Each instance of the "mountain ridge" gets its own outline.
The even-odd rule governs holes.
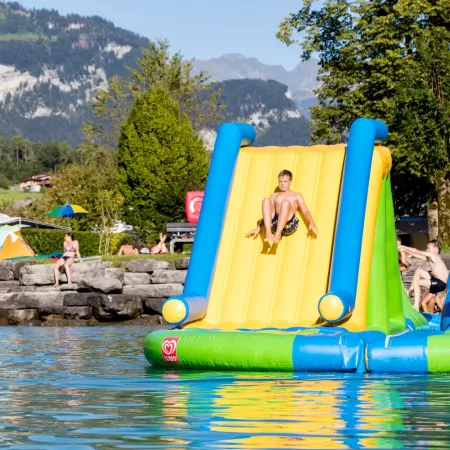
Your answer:
[[[316,97],[313,91],[318,88],[320,84],[317,79],[318,73],[318,61],[314,59],[299,62],[293,70],[288,70],[280,65],[276,65],[266,64],[253,57],[246,57],[239,53],[228,53],[216,58],[212,58],[207,60],[193,60],[193,66],[196,72],[204,70],[209,73],[213,81],[222,81],[230,79],[243,79],[247,78],[268,80],[272,79],[288,86],[290,90],[292,97],[300,108],[308,108],[310,103],[314,103]]]
[[[117,27],[112,23],[98,16],[84,17],[76,14],[62,15],[53,10],[23,8],[18,2],[0,3],[0,125],[3,137],[22,135],[28,139],[46,142],[54,140],[66,140],[76,146],[83,140],[81,129],[83,122],[92,118],[92,112],[89,104],[96,92],[107,87],[109,78],[114,75],[126,76],[128,66],[134,67],[143,47],[148,45],[148,39],[130,31]],[[224,92],[228,92],[228,120],[252,120],[261,135],[271,136],[270,129],[275,128],[276,141],[283,145],[283,133],[276,127],[293,128],[286,134],[292,136],[305,135],[306,122],[292,100],[293,94],[290,89],[277,82],[271,84],[272,75],[283,78],[289,77],[290,73],[280,66],[271,66],[261,63],[255,58],[247,58],[238,53],[215,59],[215,65],[234,70],[237,83],[221,79],[218,71],[209,62],[193,61],[194,70],[202,70],[200,66],[210,64],[211,79],[224,84]],[[296,93],[304,81],[296,79]],[[233,96],[249,97],[247,105],[244,100]],[[264,107],[269,103],[275,106],[266,111]],[[241,61],[240,68],[235,65],[237,60]],[[295,129],[301,129],[300,135]]]

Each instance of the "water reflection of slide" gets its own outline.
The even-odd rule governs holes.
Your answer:
[[[341,416],[341,409],[343,382],[339,380],[303,380],[300,384],[295,380],[253,381],[246,379],[224,387],[218,391],[219,397],[215,399],[214,404],[221,412],[222,417],[211,422],[211,430],[226,433],[239,433],[243,436],[226,442],[235,445],[241,444],[242,448],[347,448],[343,441],[342,434],[345,424]]]
[[[413,441],[432,444],[440,439],[432,433],[432,427],[426,427],[428,419],[416,415],[422,406],[426,409],[433,406],[433,396],[419,399],[401,379],[358,378],[353,375],[319,376],[312,379],[305,375],[284,376],[279,374],[234,374],[225,378],[213,373],[180,373],[172,374],[163,410],[168,428],[181,429],[188,427],[184,437],[170,439],[175,444],[188,443],[197,447],[207,447],[213,443],[216,448],[402,448]],[[448,425],[443,424],[435,431],[448,432]],[[423,405],[423,401],[430,401],[429,406]],[[411,379],[411,386],[418,381]]]

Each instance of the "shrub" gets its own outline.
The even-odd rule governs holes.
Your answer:
[[[1,173],[0,174],[0,189],[9,189],[9,188],[11,184],[10,180],[9,180],[5,174]]]
[[[33,249],[36,254],[50,254],[63,251],[63,246],[64,238],[67,233],[65,230],[53,230],[31,229],[22,229],[21,232],[28,245]],[[99,254],[99,234],[94,232],[75,232],[75,236],[79,243],[80,247],[80,252],[82,256],[95,256]]]
[[[68,233],[64,230],[56,230],[31,229],[23,228],[21,232],[25,240],[37,255],[44,254],[50,254],[63,251],[64,236]],[[99,256],[100,234],[95,232],[82,232],[78,231],[73,233],[80,244],[80,252],[82,257],[95,256]],[[115,235],[111,246],[113,255],[117,253],[124,239],[127,239],[133,243],[136,237],[123,233]]]

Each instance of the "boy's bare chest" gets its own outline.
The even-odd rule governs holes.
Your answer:
[[[295,195],[291,194],[276,194],[273,200],[276,205],[282,205],[280,204],[284,201],[288,201],[292,204],[295,204],[296,200],[296,199]]]

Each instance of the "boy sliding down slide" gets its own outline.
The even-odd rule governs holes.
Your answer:
[[[290,188],[292,181],[292,173],[288,170],[282,170],[278,176],[279,192],[272,194],[270,198],[265,198],[262,203],[263,218],[258,223],[258,227],[247,233],[246,237],[254,236],[255,239],[261,230],[261,224],[264,223],[265,229],[265,237],[264,241],[269,243],[269,245],[276,244],[280,241],[282,235],[288,236],[294,233],[298,229],[299,220],[295,215],[297,210],[301,211],[305,218],[309,223],[308,229],[316,235],[318,231],[311,214],[306,206],[302,196],[298,193],[291,191]]]
[[[399,247],[400,251],[405,251],[414,257],[430,262],[431,268],[431,272],[430,273],[421,268],[416,269],[413,279],[410,291],[414,289],[414,309],[419,310],[421,291],[421,287],[428,289],[430,294],[436,294],[445,290],[446,290],[448,279],[448,270],[445,264],[439,255],[441,250],[439,244],[436,240],[432,240],[428,243],[426,252],[417,250],[417,249],[404,246]]]

